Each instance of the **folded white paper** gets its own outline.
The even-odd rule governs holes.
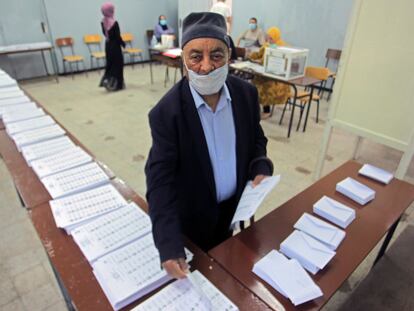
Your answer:
[[[46,115],[48,116],[43,116],[23,121],[11,123],[6,125],[6,130],[9,135],[13,135],[18,133],[36,129],[41,128],[42,128],[56,124],[54,120],[50,116]]]
[[[323,294],[321,290],[314,282],[300,264],[299,262],[294,259],[289,260],[280,253],[275,250],[273,250],[264,257],[253,266],[253,272],[269,284],[284,296],[290,299],[295,306],[317,298],[322,296]]]
[[[316,274],[320,270],[324,268],[335,255],[335,251],[331,250],[329,247],[303,232],[295,230],[281,243],[280,248],[281,252],[290,258],[297,259],[301,265],[311,273]]]
[[[356,215],[355,210],[337,201],[326,196],[324,196],[313,205],[313,212],[318,215],[322,217],[341,227],[341,228],[345,228],[355,219]]]
[[[231,222],[231,228],[234,230],[238,222],[247,220],[254,215],[256,211],[268,193],[279,183],[280,179],[280,175],[276,175],[278,176],[267,177],[262,180],[258,186],[252,187],[252,181],[248,182],[243,192],[239,202],[235,213]]]
[[[359,174],[368,177],[385,184],[389,184],[389,183],[393,178],[393,174],[383,169],[374,166],[369,164],[364,164],[360,170],[359,169]]]
[[[345,237],[345,231],[342,230],[326,222],[307,213],[304,213],[299,220],[295,223],[294,228],[299,230],[313,237],[321,242],[325,244],[333,250],[337,250],[336,249]]]
[[[336,185],[336,190],[341,193],[358,203],[364,205],[375,198],[375,191],[367,186],[359,182],[352,178],[348,177]]]
[[[9,123],[21,121],[34,118],[45,115],[45,114],[42,108],[38,108],[34,110],[24,111],[19,111],[4,113],[2,116],[3,121],[6,125]]]
[[[68,136],[62,136],[60,137],[22,147],[21,150],[22,154],[29,166],[31,166],[31,161],[55,154],[61,151],[75,147],[75,145]]]

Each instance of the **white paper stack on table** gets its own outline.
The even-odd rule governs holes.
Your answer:
[[[60,137],[38,143],[22,147],[21,150],[22,154],[29,166],[31,166],[31,162],[34,160],[46,157],[60,152],[75,147],[75,144],[71,140],[71,139],[66,136],[62,136]]]
[[[40,117],[22,121],[7,124],[6,129],[6,130],[9,135],[13,135],[17,133],[45,127],[55,124],[55,122],[52,117],[51,117],[47,115],[46,116],[42,116]]]
[[[118,310],[146,294],[154,290],[164,284],[172,278],[161,267],[158,251],[156,248],[151,234],[147,234],[141,238],[100,258],[92,264],[94,274],[114,309]],[[191,261],[193,255],[186,249],[187,261]]]
[[[65,130],[58,125],[54,124],[45,127],[33,129],[28,131],[20,132],[12,135],[11,137],[14,141],[19,151],[25,146],[36,143],[44,141],[65,135]],[[10,124],[5,124],[7,128]]]
[[[0,99],[7,99],[24,96],[25,94],[22,90],[18,89],[14,89],[9,91],[5,90],[1,92],[0,90]]]
[[[173,310],[188,311],[192,310],[203,311],[221,310],[230,311],[235,311],[239,310],[236,305],[232,302],[203,275],[199,271],[195,270],[190,274],[197,282],[205,293],[211,303],[211,307],[207,307],[188,278],[175,281],[136,307],[131,311],[156,311]]]
[[[290,299],[295,306],[317,298],[322,296],[323,294],[320,288],[314,282],[296,259],[288,259],[282,254],[274,250],[272,250],[253,266],[253,272],[269,284],[284,296]]]
[[[65,229],[68,234],[74,229],[81,225],[91,221],[97,217],[113,211],[128,204],[121,194],[110,184],[108,184],[94,189],[71,195],[63,198],[50,201],[51,208],[57,227]]]
[[[25,94],[24,96],[14,97],[15,98],[0,99],[0,107],[4,107],[5,106],[22,104],[26,103],[31,102],[30,98],[28,98]]]
[[[4,87],[0,88],[0,96],[5,93],[14,92],[16,92],[21,91],[20,87],[17,85],[12,85],[14,86]]]
[[[299,220],[295,223],[294,228],[303,232],[313,237],[326,245],[333,250],[337,250],[336,249],[345,237],[345,231],[342,230],[330,224],[311,215],[307,213],[304,213]]]
[[[37,110],[38,108],[35,103],[31,102],[27,102],[29,103],[18,104],[14,105],[0,106],[0,117],[1,119],[3,114],[12,113],[24,113],[27,111]]]
[[[5,88],[15,86],[17,85],[17,82],[9,76],[3,75],[0,79],[0,89],[3,88]]]
[[[134,202],[129,204],[93,220],[84,225],[82,225],[72,231],[71,234],[84,255],[91,262],[131,242],[151,233],[152,226],[149,216],[139,208]]]
[[[231,228],[235,229],[240,221],[245,221],[252,217],[269,192],[279,183],[280,179],[280,175],[276,175],[278,176],[267,177],[262,180],[258,186],[252,187],[252,181],[247,182],[246,186],[239,201],[236,211],[231,222]]]
[[[97,187],[109,182],[109,178],[100,166],[95,162],[92,162],[73,168],[42,178],[41,181],[50,194],[54,199],[72,194]]]
[[[45,115],[45,114],[42,108],[37,108],[33,110],[23,111],[21,111],[6,113],[2,115],[3,122],[6,124],[25,120]]]
[[[352,178],[348,177],[340,182],[336,186],[336,190],[341,193],[358,203],[364,205],[375,198],[375,191],[367,186],[359,182]]]
[[[341,228],[345,228],[355,219],[356,215],[355,210],[333,199],[326,196],[324,196],[313,205],[313,212],[318,215],[324,218],[341,227]]]
[[[46,157],[32,161],[31,166],[39,178],[41,178],[67,170],[93,161],[92,157],[81,148],[77,146],[61,151],[60,152]]]
[[[393,178],[393,174],[387,171],[369,164],[364,164],[360,170],[359,169],[359,174],[368,177],[385,184],[389,184],[389,183]]]
[[[316,274],[320,270],[324,268],[334,256],[335,256],[336,252],[329,248],[329,247],[303,232],[295,230],[280,244],[280,251],[284,254],[290,258],[297,259],[302,266],[307,270],[313,274]]]

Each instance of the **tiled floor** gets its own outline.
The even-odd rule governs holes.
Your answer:
[[[39,102],[43,105],[99,159],[110,167],[116,175],[124,180],[138,193],[145,194],[145,184],[144,167],[151,141],[147,117],[148,112],[167,90],[163,85],[164,66],[155,66],[155,84],[151,85],[149,79],[149,66],[125,69],[127,89],[116,93],[108,93],[97,86],[100,76],[98,72],[90,72],[88,78],[83,75],[77,75],[73,81],[70,77],[61,77],[58,85],[52,80],[27,81],[21,85]],[[11,179],[4,164],[0,159],[0,310],[66,310],[65,306],[46,255],[25,211],[20,205]],[[288,119],[287,115],[282,126],[277,125],[281,109],[276,109],[273,118],[261,122],[269,140],[268,153],[275,164],[275,173],[282,175],[282,181],[265,201],[256,215],[261,217],[310,185],[313,181],[313,175],[320,146],[329,103],[322,101],[320,121],[317,125],[314,119],[315,111],[311,111],[306,133],[293,131],[290,139],[286,139]],[[352,157],[355,136],[335,129],[325,163],[324,174],[330,171]],[[401,153],[383,146],[364,140],[357,159],[362,162],[367,161],[392,171],[396,169]],[[335,310],[349,295],[361,279],[366,275],[376,254],[374,250],[330,301],[324,310]],[[414,224],[413,206],[411,206],[398,229],[397,236],[408,222]],[[414,166],[412,162],[406,180],[414,183]]]

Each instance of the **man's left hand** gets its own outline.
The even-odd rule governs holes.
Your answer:
[[[269,176],[263,175],[259,174],[261,175],[256,175],[256,176],[253,181],[252,184],[252,186],[253,188],[259,184],[260,184],[260,182],[265,178]]]

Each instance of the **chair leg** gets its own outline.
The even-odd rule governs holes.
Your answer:
[[[166,70],[164,80],[164,87],[166,87],[166,85],[168,77],[168,66],[166,66]]]
[[[270,114],[269,118],[272,117],[274,111],[275,105],[272,105],[271,108]]]
[[[72,76],[72,80],[74,80],[74,76],[73,63],[71,62],[69,62]]]
[[[82,60],[83,68],[84,68],[84,72],[86,76],[87,78],[88,76],[87,69],[86,68],[86,64],[84,60]]]
[[[303,112],[305,108],[306,103],[304,101],[304,104],[300,104],[300,113],[298,122],[296,131],[298,131],[300,127],[301,122],[303,114]]]
[[[144,68],[145,67],[142,53],[140,53],[140,60],[142,64],[142,68]]]
[[[177,69],[179,68],[175,68],[174,77],[174,85],[176,83],[177,75]]]
[[[333,92],[333,88],[335,83],[335,78],[332,78],[331,92],[329,92],[328,96],[327,101],[329,101],[332,93]]]
[[[316,119],[316,123],[319,123],[319,110],[320,100],[315,101],[317,102],[317,110]]]
[[[132,53],[131,55],[132,69],[134,69],[135,57],[134,53],[133,55]]]
[[[279,125],[281,125],[283,120],[284,116],[287,106],[288,105],[290,104],[289,99],[288,99],[285,104],[283,109],[279,123]]]

